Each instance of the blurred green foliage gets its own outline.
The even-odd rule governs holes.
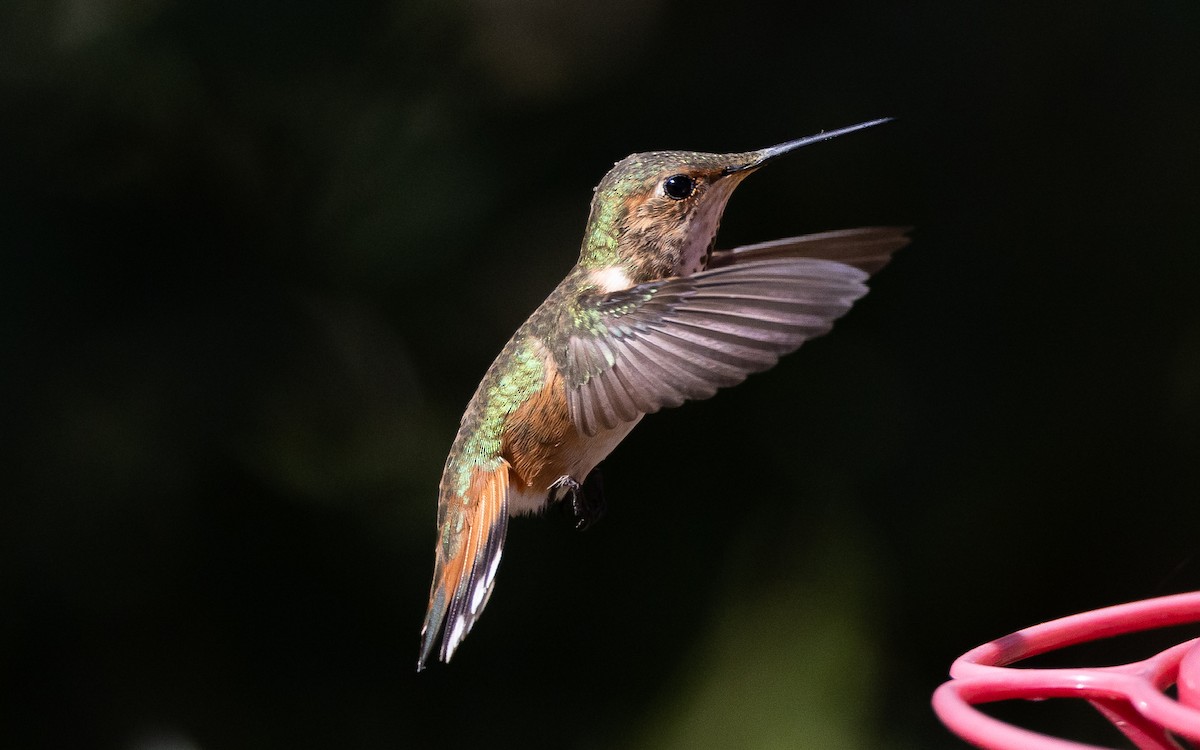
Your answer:
[[[520,747],[962,747],[933,720],[927,697],[962,650],[1029,623],[1110,603],[1197,588],[1200,459],[1200,255],[1197,242],[1200,12],[1195,4],[808,3],[518,2],[11,0],[0,6],[0,332],[4,475],[0,482],[0,745],[7,748]],[[833,334],[719,398],[648,418],[605,465],[611,514],[581,536],[556,516],[515,521],[490,610],[451,666],[413,673],[432,559],[436,480],[463,406],[502,342],[574,261],[592,187],[613,161],[637,149],[750,149],[882,115],[897,123],[803,151],[751,178],[732,200],[721,238],[724,245],[860,224],[913,223],[916,237]],[[1051,729],[1112,741],[1097,726],[1066,717]]]

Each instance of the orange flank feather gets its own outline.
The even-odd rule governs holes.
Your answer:
[[[545,385],[514,411],[506,423],[502,438],[501,454],[511,466],[510,474],[513,494],[535,493],[544,497],[553,482],[571,473],[570,459],[579,453],[580,436],[570,421],[562,378],[552,359],[547,357],[544,365],[546,372]],[[533,510],[517,506],[513,512]]]
[[[501,454],[510,466],[510,488],[508,503],[510,515],[539,512],[551,501],[554,488],[566,477],[582,483],[590,473],[628,433],[640,419],[640,415],[611,429],[601,430],[596,435],[584,435],[571,419],[563,376],[553,359],[547,356],[544,362],[544,385],[512,413],[506,423],[502,436]]]

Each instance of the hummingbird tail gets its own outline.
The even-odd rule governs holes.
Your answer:
[[[443,505],[450,509],[440,521],[439,540],[429,604],[422,631],[422,641],[417,671],[423,670],[437,640],[441,635],[440,659],[447,662],[481,613],[491,593],[506,534],[508,517],[507,501],[510,465],[503,461],[491,469],[475,467],[467,494]]]
[[[714,252],[709,260],[708,269],[752,261],[780,258],[803,257],[837,261],[874,274],[890,261],[892,254],[909,243],[910,239],[907,235],[912,227],[864,227],[818,233],[763,242]]]

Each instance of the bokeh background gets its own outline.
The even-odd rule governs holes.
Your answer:
[[[0,441],[0,747],[153,750],[240,748],[961,748],[930,713],[927,699],[960,651],[1030,623],[1094,607],[1200,587],[1200,226],[1200,6],[1195,3],[810,3],[319,0],[7,0],[0,8]],[[832,334],[720,397],[648,418],[605,463],[609,516],[582,535],[558,514],[514,521],[491,606],[452,664],[413,673],[433,554],[436,481],[463,407],[493,355],[574,261],[593,186],[616,158],[647,149],[746,150],[884,115],[898,122],[806,149],[753,176],[731,200],[722,245],[865,224],[914,224],[914,239]],[[999,713],[1080,739],[1119,743],[1084,707],[998,707]],[[1095,662],[1139,655],[1121,642],[1088,654]]]

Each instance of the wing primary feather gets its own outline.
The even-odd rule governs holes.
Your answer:
[[[631,356],[613,368],[613,373],[641,413],[650,413],[665,405],[681,405],[684,400],[664,378],[660,377],[653,381],[649,379],[650,373],[661,372],[658,366],[636,352],[630,347]],[[658,403],[649,396],[657,391],[661,393],[662,404]]]
[[[804,339],[804,333],[794,327],[764,326],[753,327],[736,323],[728,324],[720,320],[708,320],[705,327],[686,319],[673,321],[669,329],[665,329],[663,333],[681,341],[686,341],[695,354],[702,356],[717,354],[725,354],[730,364],[738,364],[740,359],[748,365],[762,360],[762,352],[780,352],[799,345]]]
[[[600,415],[596,412],[603,405],[596,403],[600,400],[596,391],[596,384],[594,378],[590,379],[579,388],[582,402],[580,427],[587,435],[593,435],[598,431],[601,424]]]
[[[760,346],[774,345],[795,348],[808,339],[827,332],[835,319],[844,312],[844,308],[829,311],[823,315],[806,312],[793,314],[787,317],[779,315],[759,318],[748,323],[747,317],[721,314],[707,316],[706,323],[709,330],[743,338]]]
[[[647,380],[643,380],[638,395],[640,408],[647,413],[655,412],[664,406],[678,406],[686,401],[685,392],[678,387],[674,369],[662,354],[639,338],[632,338],[626,341],[631,354],[631,361],[640,373],[644,374]]]
[[[867,271],[831,260],[786,253],[772,247],[743,262],[741,258],[686,277],[666,279],[606,294],[598,303],[603,325],[573,332],[563,366],[571,415],[585,435],[686,400],[710,397],[719,388],[740,383],[748,374],[771,368],[783,354],[824,333],[866,292]]]
[[[910,242],[908,234],[913,228],[902,226],[882,226],[830,231],[758,243],[729,250],[716,250],[709,258],[709,268],[715,268],[767,259],[808,257],[837,261],[873,274],[886,266],[894,253]]]
[[[695,358],[689,349],[681,347],[667,337],[660,336],[651,340],[644,337],[641,342],[658,353],[664,366],[669,368],[673,385],[689,399],[707,398],[716,392],[719,386],[707,380],[698,373],[693,371],[694,367],[691,363]]]
[[[622,422],[634,421],[640,413],[638,408],[611,369],[597,376],[602,383],[606,397],[606,402],[611,406],[613,415],[617,421]],[[616,426],[615,422],[609,426]]]

